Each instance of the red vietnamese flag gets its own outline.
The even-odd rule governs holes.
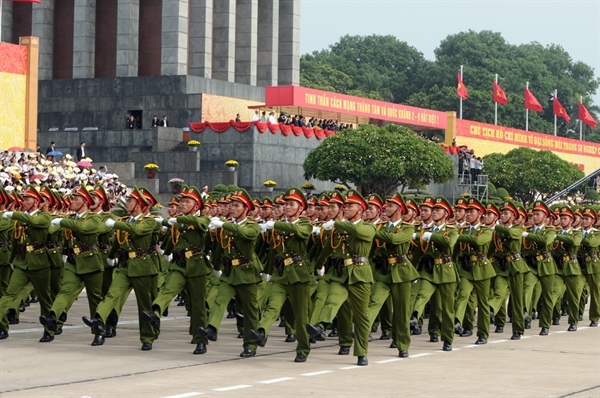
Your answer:
[[[463,82],[462,77],[460,71],[457,76],[458,83],[457,90],[457,95],[463,99],[467,99],[468,97],[468,91],[466,87]]]
[[[553,99],[553,107],[554,115],[555,115],[562,118],[567,122],[571,121],[570,120],[570,116],[567,113],[565,108],[563,106],[559,101],[556,95]]]
[[[524,105],[526,109],[532,110],[537,112],[541,112],[543,109],[541,105],[527,87],[526,86],[524,93],[525,100],[525,104]]]
[[[583,103],[580,102],[578,106],[579,108],[579,119],[584,123],[593,128],[597,127],[597,123],[583,104]]]
[[[499,103],[505,105],[509,104],[508,103],[507,97],[504,91],[499,85],[496,81],[493,81],[493,98],[494,102]]]

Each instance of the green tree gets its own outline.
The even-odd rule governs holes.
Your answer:
[[[494,153],[484,157],[484,172],[488,175],[491,182],[506,189],[513,198],[530,203],[538,198],[542,200],[558,192],[584,177],[584,173],[576,166],[562,159],[550,151],[537,151],[523,146],[512,150],[505,154]]]
[[[322,181],[330,181],[340,184],[361,186],[365,194],[376,193],[383,196],[388,195],[398,188],[402,191],[410,186],[432,183],[444,183],[454,177],[453,163],[440,146],[430,141],[420,138],[410,129],[394,125],[388,125],[382,128],[372,125],[365,125],[353,130],[344,130],[324,140],[318,147],[311,151],[304,162],[305,179],[315,178]]]

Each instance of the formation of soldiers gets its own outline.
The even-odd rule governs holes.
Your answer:
[[[93,347],[104,344],[106,338],[116,337],[119,315],[133,288],[138,306],[141,350],[150,350],[160,333],[161,319],[177,295],[185,296],[195,354],[206,354],[209,341],[216,342],[224,314],[229,310],[236,314],[243,350],[240,357],[251,357],[267,343],[270,329],[279,316],[286,324],[287,341],[297,341],[295,362],[306,362],[312,344],[330,337],[339,337],[339,355],[349,355],[351,345],[359,366],[368,365],[368,346],[377,325],[381,325],[383,341],[389,338],[401,357],[408,357],[412,335],[422,334],[423,319],[427,317],[430,342],[442,342],[442,350],[451,351],[454,337],[478,335],[475,344],[486,344],[493,321],[499,334],[510,316],[513,340],[518,340],[538,317],[541,335],[548,335],[550,326],[559,324],[564,311],[568,316],[568,331],[575,332],[589,297],[591,326],[597,326],[600,313],[599,207],[548,206],[539,200],[527,209],[520,203],[508,200],[498,206],[493,203],[484,204],[473,197],[461,197],[452,205],[445,197],[405,198],[397,192],[384,200],[374,193],[366,198],[354,189],[344,194],[336,191],[307,199],[299,188],[290,188],[274,198],[254,199],[242,188],[218,198],[204,199],[197,187],[185,187],[180,195],[170,200],[166,219],[150,212],[159,203],[147,189],[134,187],[125,203],[126,216],[118,218],[111,212],[105,189],[100,185],[93,188],[83,186],[66,198],[51,188],[28,186],[21,194],[0,189],[0,315],[0,340],[10,336],[7,316],[33,288],[40,304],[40,321],[45,330],[39,342],[50,342],[61,333],[70,308],[85,286],[90,313],[82,318],[93,334]]]

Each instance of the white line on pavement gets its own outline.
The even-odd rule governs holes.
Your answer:
[[[177,395],[170,396],[164,397],[162,398],[184,398],[191,397],[199,395],[202,395],[202,393],[196,392],[192,392],[188,393],[185,393]]]
[[[463,348],[472,348],[477,347],[480,345],[473,344],[469,345],[463,346]]]
[[[509,341],[510,340],[502,339],[500,340],[490,341],[491,344],[501,343]]]
[[[418,354],[410,356],[409,358],[415,358],[431,355],[431,353],[420,353],[422,354]]]
[[[374,363],[382,364],[394,362],[402,360],[401,358],[393,358],[385,360],[377,361]]]
[[[271,384],[286,381],[295,379],[292,377],[282,377],[280,378],[274,379],[262,381],[258,383],[265,384]]]
[[[217,391],[222,392],[241,389],[252,387],[252,385],[236,385],[234,386],[226,387],[213,389],[213,391]]]
[[[340,368],[342,370],[348,370],[353,369],[360,368],[363,366],[354,365],[353,366],[349,366]]]
[[[566,332],[568,331],[558,331],[553,333],[557,334],[568,333]]]
[[[330,373],[334,372],[329,370],[325,370],[323,371],[311,372],[309,373],[301,374],[301,376],[313,376]]]
[[[14,330],[10,330],[10,334],[26,333],[33,332],[43,332],[44,328],[40,327],[38,328],[33,328]],[[186,319],[190,318],[186,316],[175,316],[173,317],[165,317],[161,318],[161,322],[175,320]],[[70,325],[68,326],[63,326],[63,330],[78,329],[89,328],[85,325]],[[118,325],[132,325],[140,323],[138,320],[128,320],[126,321],[119,321]]]

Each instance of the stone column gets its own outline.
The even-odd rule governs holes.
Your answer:
[[[213,20],[213,64],[212,68],[213,78],[226,81],[233,82],[235,77],[235,44],[236,0],[219,0],[214,3]]]
[[[74,5],[73,64],[73,78],[94,78],[95,50],[95,0],[75,0]]]
[[[256,85],[257,76],[257,28],[258,0],[237,0],[236,12],[235,51],[235,82],[251,85]]]
[[[12,25],[13,21],[12,17],[13,3],[10,1],[2,1],[2,11],[0,17],[0,38],[2,42],[10,43],[12,39]]]
[[[213,0],[189,0],[189,4],[190,8],[189,13],[190,17],[189,48],[188,73],[192,75],[200,76],[206,78],[212,78],[213,26]]]
[[[41,3],[33,3],[32,8],[32,36],[39,37],[39,80],[48,80],[52,78],[53,51],[54,21],[54,4],[55,0],[47,0]]]
[[[140,0],[118,0],[117,29],[116,66],[116,72],[117,76],[130,77],[134,77],[138,75],[138,61],[139,39],[139,12]]]
[[[278,85],[299,85],[300,71],[300,0],[280,0],[279,5],[279,48],[278,71]]]
[[[188,72],[188,25],[189,5],[188,0],[163,0],[162,33],[161,75],[186,75]]]
[[[265,87],[277,85],[278,67],[278,53],[279,13],[279,0],[258,0],[258,7],[260,11],[260,16],[258,20],[257,66],[257,85]]]

